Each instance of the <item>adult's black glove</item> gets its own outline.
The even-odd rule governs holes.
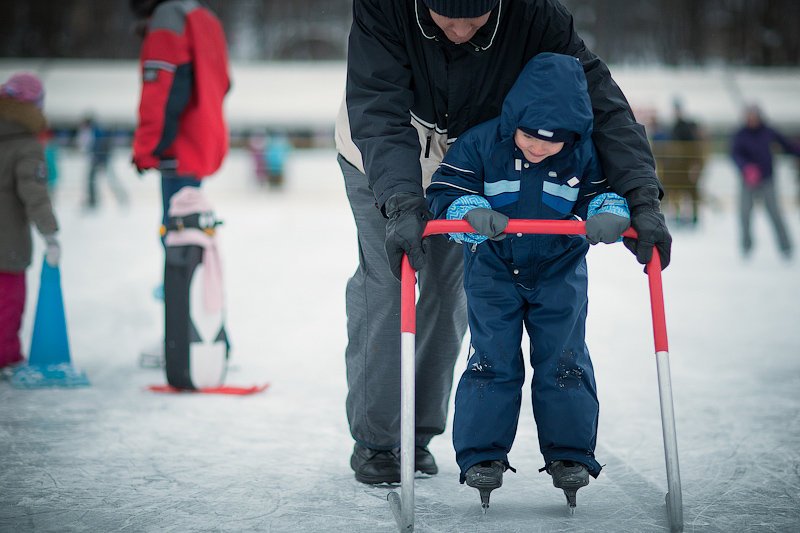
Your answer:
[[[509,218],[501,213],[487,208],[476,208],[467,212],[463,218],[472,226],[474,230],[492,240],[497,241],[504,239],[506,235],[504,232],[509,222]]]
[[[387,200],[384,207],[387,217],[385,247],[390,268],[394,276],[399,280],[401,276],[402,257],[404,253],[408,255],[411,266],[417,271],[424,267],[428,243],[422,240],[422,236],[426,223],[432,216],[423,197],[410,193],[397,193]]]
[[[660,254],[662,270],[668,266],[670,258],[672,238],[667,228],[664,217],[660,210],[660,202],[658,196],[658,189],[653,186],[644,186],[632,190],[625,195],[631,214],[631,224],[638,234],[638,239],[624,238],[623,243],[631,252],[635,254],[638,262],[645,265],[651,260],[654,245]]]
[[[627,230],[630,225],[630,219],[610,212],[602,212],[594,215],[588,218],[585,225],[587,240],[593,245],[602,242],[606,244],[611,244],[617,242],[623,232]]]

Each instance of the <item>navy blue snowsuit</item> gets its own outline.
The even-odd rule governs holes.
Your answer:
[[[595,478],[602,467],[594,458],[599,409],[592,365],[584,339],[587,308],[587,273],[585,257],[589,245],[584,236],[516,235],[500,240],[464,245],[464,285],[467,296],[471,346],[468,366],[460,380],[456,395],[453,440],[462,477],[471,466],[490,459],[505,462],[516,434],[525,372],[521,346],[523,323],[531,340],[532,400],[541,451],[547,465],[556,460],[572,460],[584,464]],[[569,56],[545,53],[535,56],[524,69],[504,101],[501,116],[468,130],[452,145],[427,190],[428,203],[436,218],[445,218],[450,205],[473,195],[485,197],[492,209],[518,219],[585,219],[589,202],[595,195],[611,191],[603,176],[591,138],[593,116],[585,75],[578,60]],[[527,162],[513,141],[514,133],[519,126],[530,129],[566,130],[580,135],[578,140],[537,164]]]

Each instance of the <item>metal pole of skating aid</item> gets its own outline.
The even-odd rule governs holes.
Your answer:
[[[415,272],[410,265],[408,257],[404,254],[401,267],[401,493],[399,497],[396,491],[390,492],[387,497],[398,525],[399,532],[410,532],[414,530],[414,491],[415,419],[415,324],[416,320],[415,297]]]
[[[671,531],[683,531],[682,493],[680,477],[676,430],[672,392],[666,324],[661,274],[661,263],[658,251],[654,248],[653,256],[647,268],[650,296],[659,389],[659,393],[668,490],[666,497],[666,501]]]
[[[414,494],[413,479],[414,419],[415,301],[414,272],[404,255],[402,266],[401,301],[401,413],[401,446],[406,452],[401,454],[401,470],[402,496],[394,492],[389,493],[388,498],[399,527],[401,531],[414,531]],[[672,531],[682,531],[683,525],[682,496],[678,462],[677,443],[669,366],[660,259],[656,250],[647,268],[650,291],[657,364],[662,421],[668,484],[667,506]],[[581,221],[511,219],[504,233],[535,234],[585,235],[585,223]],[[463,220],[435,220],[427,223],[423,236],[446,233],[471,232],[475,231],[469,223]],[[636,231],[631,228],[622,234],[626,237],[637,238]],[[405,415],[407,407],[411,411]]]

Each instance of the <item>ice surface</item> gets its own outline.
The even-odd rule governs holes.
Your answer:
[[[206,189],[225,224],[219,229],[228,291],[228,326],[234,349],[228,384],[247,385],[270,381],[268,392],[248,397],[161,395],[145,391],[145,385],[165,382],[162,371],[138,368],[138,353],[161,336],[160,305],[150,296],[161,275],[161,250],[156,231],[160,217],[157,176],[133,177],[124,152],[115,159],[117,170],[131,190],[132,205],[119,210],[105,188],[99,213],[84,213],[80,207],[85,162],[65,152],[58,203],[63,249],[62,275],[73,362],[87,372],[93,386],[74,390],[17,390],[0,381],[0,532],[145,531],[391,532],[397,530],[386,497],[388,490],[356,483],[348,463],[352,444],[345,419],[345,329],[344,286],[356,262],[355,230],[332,151],[298,152],[289,160],[286,191],[257,190],[251,179],[248,156],[235,151]],[[757,211],[755,256],[745,262],[738,255],[734,179],[729,163],[719,158],[710,164],[705,184],[716,200],[697,232],[675,231],[673,262],[664,276],[686,531],[798,531],[800,525],[800,267],[781,260],[765,216]],[[492,496],[491,510],[483,517],[477,491],[459,484],[449,430],[430,445],[442,472],[416,482],[418,532],[666,531],[664,460],[646,279],[628,251],[618,245],[592,249],[589,336],[602,404],[597,457],[605,467],[600,477],[578,493],[577,513],[570,519],[563,494],[538,469],[541,464],[526,386],[518,436],[509,460],[517,469]],[[23,339],[29,345],[40,258],[28,274],[29,292]],[[797,193],[789,165],[780,165],[780,188],[787,195]],[[787,201],[787,218],[797,244],[800,231],[798,208]]]

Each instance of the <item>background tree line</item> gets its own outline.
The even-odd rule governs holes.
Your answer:
[[[562,0],[574,13],[577,28],[589,46],[609,63],[658,63],[668,65],[700,65],[723,64],[758,66],[797,66],[800,62],[800,0]],[[7,4],[4,17],[0,19],[0,57],[31,57],[129,59],[138,56],[138,40],[132,33],[132,20],[126,1],[88,0],[30,0]],[[226,29],[233,59],[245,60],[323,60],[344,58],[352,0],[207,0],[207,4],[220,16]]]

